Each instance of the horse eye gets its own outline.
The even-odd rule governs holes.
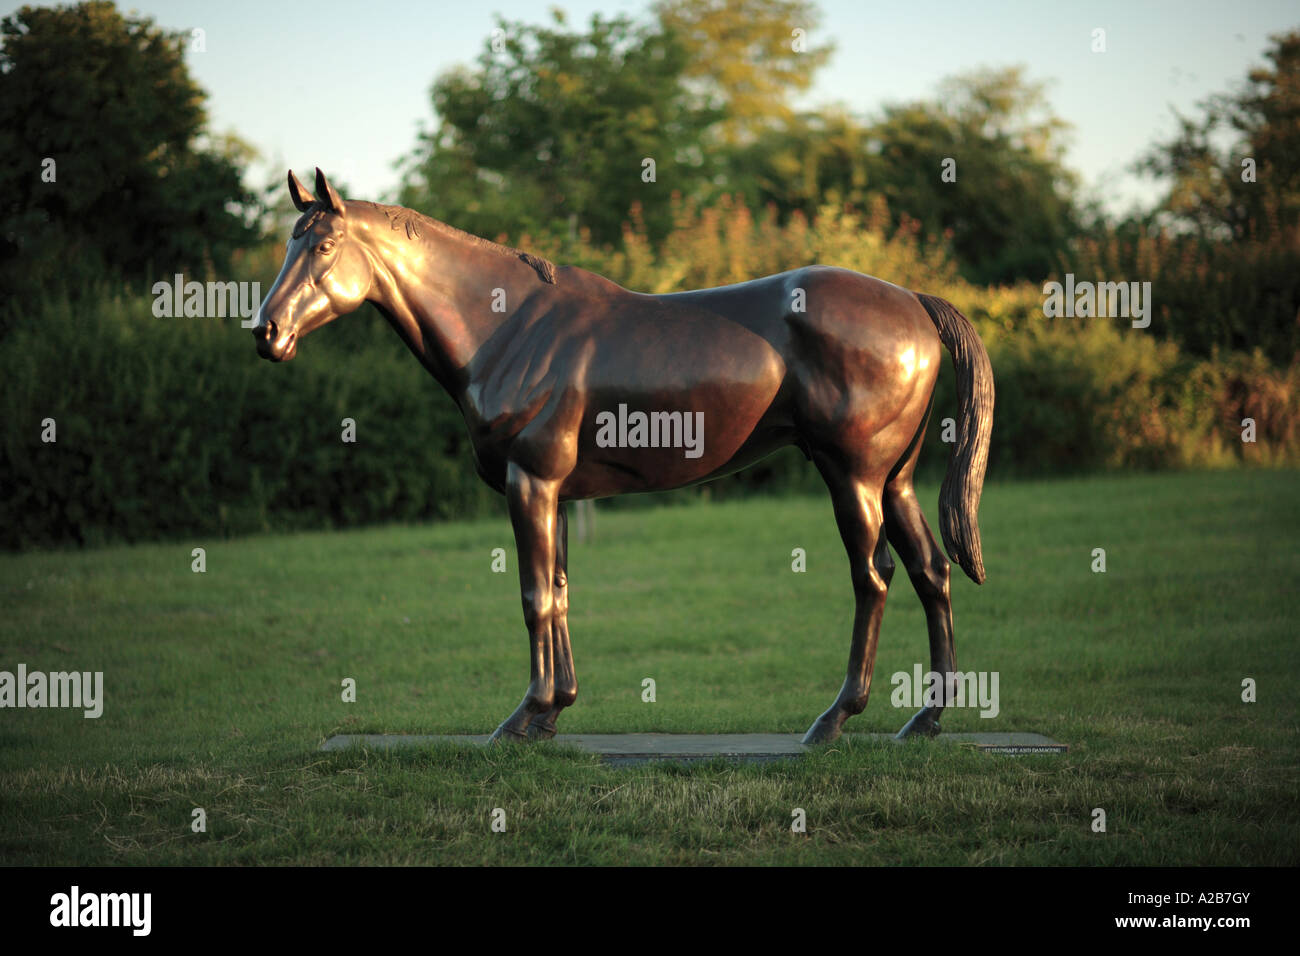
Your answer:
[[[335,244],[332,240],[326,240],[318,245],[316,251],[321,254],[328,254],[333,248]]]

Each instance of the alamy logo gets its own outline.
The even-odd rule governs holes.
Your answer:
[[[148,936],[151,930],[151,893],[81,893],[77,885],[73,885],[68,893],[56,893],[51,898],[50,924],[55,927],[131,927],[135,936]]]
[[[598,427],[596,442],[599,447],[658,448],[683,448],[685,457],[692,459],[701,457],[704,452],[704,412],[657,412],[628,411],[627,404],[619,404],[617,413],[606,411],[598,413],[595,420]]]
[[[1075,282],[1073,273],[1066,273],[1064,285],[1054,281],[1046,283],[1043,288],[1045,299],[1043,313],[1045,317],[1095,317],[1130,318],[1132,327],[1145,329],[1150,325],[1151,293],[1151,282],[1108,282],[1094,283],[1090,281]]]
[[[162,280],[154,284],[151,290],[154,296],[153,313],[156,317],[185,317],[214,318],[241,317],[241,327],[251,328],[257,323],[255,318],[261,307],[260,282],[201,282],[194,280],[186,282],[182,273],[176,273],[172,284]]]
[[[897,708],[934,707],[979,707],[981,718],[995,718],[1000,711],[999,692],[1000,672],[950,672],[943,674],[932,671],[922,674],[922,665],[918,663],[911,672],[896,672],[890,677],[894,689],[891,695],[891,703]]]
[[[99,718],[103,710],[102,684],[104,672],[28,672],[25,664],[19,663],[16,672],[0,671],[0,708],[84,708],[84,718]]]

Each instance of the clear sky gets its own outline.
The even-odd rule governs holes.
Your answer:
[[[1190,113],[1198,101],[1239,84],[1251,66],[1261,63],[1268,35],[1300,26],[1300,4],[1293,0],[1087,0],[992,0],[985,2],[937,0],[821,0],[823,23],[810,37],[811,45],[831,38],[837,50],[802,105],[839,103],[859,114],[871,114],[884,103],[932,96],[940,78],[977,67],[1025,64],[1031,79],[1048,81],[1052,109],[1073,125],[1067,163],[1082,175],[1086,188],[1113,209],[1153,197],[1153,186],[1126,171],[1146,146],[1175,129],[1171,107]],[[392,163],[413,148],[418,129],[433,122],[428,90],[436,74],[456,64],[471,64],[494,26],[493,14],[535,23],[549,20],[550,4],[526,0],[404,0],[153,0],[119,5],[173,29],[203,28],[207,50],[187,54],[193,74],[209,94],[210,125],[216,132],[233,131],[256,147],[262,158],[249,178],[257,186],[290,166],[305,171],[318,165],[348,184],[355,198],[389,199],[398,179]],[[642,0],[562,0],[572,26],[585,25],[592,12],[644,15],[649,3]],[[1092,30],[1106,29],[1107,53],[1091,53]],[[22,4],[0,0],[5,15]]]

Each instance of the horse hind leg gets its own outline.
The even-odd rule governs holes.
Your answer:
[[[834,703],[812,725],[803,739],[804,744],[826,743],[839,737],[846,719],[865,710],[869,694],[882,615],[893,565],[889,557],[884,535],[881,490],[856,476],[844,473],[838,466],[819,460],[818,465],[830,489],[837,523],[848,555],[855,597],[855,612],[849,659],[845,681]]]
[[[934,538],[914,493],[909,472],[886,485],[884,500],[886,534],[899,556],[925,611],[930,647],[930,671],[943,677],[941,696],[937,705],[925,706],[913,716],[897,735],[898,740],[915,735],[938,736],[944,705],[952,696],[951,675],[955,674],[955,649],[950,592],[950,564]]]

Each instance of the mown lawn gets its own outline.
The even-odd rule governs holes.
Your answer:
[[[848,740],[792,763],[615,768],[551,745],[480,750],[318,753],[322,740],[338,732],[487,733],[516,705],[528,678],[512,538],[506,520],[0,557],[0,670],[104,671],[104,716],[94,720],[70,710],[0,710],[0,860],[7,864],[1141,864],[1294,864],[1300,860],[1296,634],[1300,515],[1296,473],[1256,471],[1116,477],[990,485],[981,511],[988,584],[953,578],[959,668],[1000,672],[1000,714],[990,721],[971,709],[945,716],[946,731],[1040,731],[1072,745],[1067,756],[990,757],[933,741],[900,745]],[[827,499],[807,498],[600,512],[597,540],[572,546],[570,623],[582,691],[561,732],[801,732],[828,705],[842,681],[852,608],[847,569]],[[889,675],[928,661],[923,614],[902,572],[890,590],[871,705],[848,729],[893,733],[911,714],[891,706]],[[491,572],[493,548],[507,549],[510,573]],[[791,549],[807,550],[807,573],[791,572]],[[206,548],[206,573],[191,572],[191,548]],[[807,833],[791,832],[793,809],[807,811]],[[1242,679],[1257,681],[1257,703],[1242,702]],[[206,810],[207,832],[191,832],[193,808]],[[1093,548],[1105,548],[1107,572],[1092,573]],[[342,679],[356,680],[357,702],[341,700]],[[1092,832],[1093,808],[1106,810],[1106,833]],[[642,702],[643,678],[656,680],[657,701]],[[493,809],[505,810],[506,832],[491,831]],[[934,487],[921,489],[934,527]]]

